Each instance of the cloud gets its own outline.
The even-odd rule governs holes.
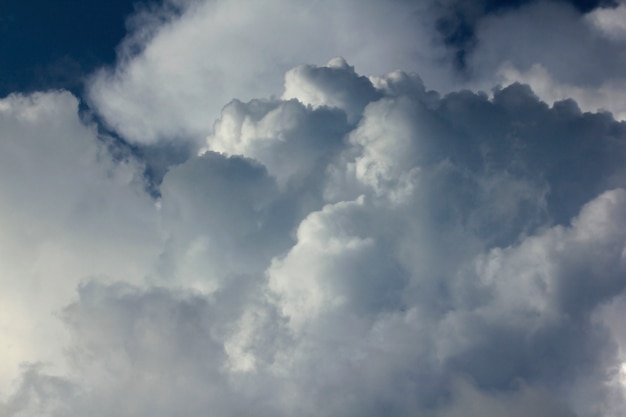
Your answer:
[[[466,2],[454,0],[436,0],[431,2],[430,10],[435,20],[434,29],[445,46],[451,51],[454,64],[461,70],[471,70],[471,57],[481,46],[482,40],[479,35],[484,22],[493,19],[499,19],[502,15],[515,16],[519,15],[519,10],[537,5],[541,7],[545,5],[550,6],[550,2],[543,0],[498,0],[492,1],[482,0],[471,2]],[[618,3],[613,0],[562,0],[554,4],[570,13],[578,16],[588,14],[598,14],[611,13],[607,9],[615,8]],[[543,48],[534,48],[538,50]]]
[[[541,389],[522,387],[517,391],[510,393],[501,393],[494,395],[478,391],[465,381],[459,381],[454,387],[453,397],[455,400],[452,406],[445,407],[439,415],[447,417],[459,417],[468,415],[477,415],[492,416],[507,415],[524,417],[529,416],[545,416],[572,417],[576,415],[566,409],[560,401]]]
[[[276,0],[262,6],[246,0],[193,1],[169,0],[158,6],[140,8],[128,21],[129,33],[117,49],[117,62],[111,67],[95,71],[86,83],[86,98],[108,127],[136,145],[180,141],[196,145],[210,133],[223,105],[235,98],[245,101],[258,97],[279,96],[283,86],[283,74],[290,69],[311,62],[324,62],[334,56],[345,56],[361,73],[378,75],[399,69],[419,72],[429,87],[448,93],[461,88],[490,89],[503,71],[500,81],[507,85],[515,81],[532,83],[534,78],[525,76],[533,65],[540,65],[550,75],[542,80],[560,90],[565,86],[567,93],[554,95],[539,84],[531,84],[543,99],[549,102],[575,95],[584,110],[595,111],[605,108],[619,115],[623,110],[618,99],[603,103],[593,97],[598,86],[607,92],[602,98],[610,97],[609,91],[624,84],[623,40],[607,17],[624,9],[613,1],[541,1],[537,0],[460,2],[456,1],[346,0],[337,1],[319,0],[315,2]],[[284,92],[290,97],[298,87],[291,84]],[[585,89],[585,95],[575,93],[577,88]]]
[[[520,82],[530,85],[537,94],[548,103],[569,99],[574,99],[583,111],[609,111],[618,120],[626,120],[626,109],[621,98],[626,85],[624,80],[615,80],[604,82],[600,86],[586,87],[561,82],[553,76],[541,64],[535,64],[525,71],[521,71],[509,64],[501,66],[499,73],[503,85],[509,85],[516,82]]]
[[[582,113],[573,99],[546,104],[527,86],[516,84],[494,90],[491,96],[466,90],[443,95],[426,89],[419,76],[398,71],[376,76],[364,77],[339,57],[322,66],[302,65],[287,71],[283,96],[228,101],[195,155],[168,167],[152,192],[144,179],[150,163],[99,132],[68,92],[9,97],[0,102],[2,121],[1,185],[3,238],[2,275],[11,319],[1,323],[19,342],[3,351],[14,388],[6,380],[0,416],[85,416],[184,416],[196,414],[282,416],[378,415],[452,417],[470,411],[495,417],[510,409],[513,415],[618,416],[624,405],[624,387],[618,372],[623,362],[624,338],[616,319],[623,308],[626,262],[625,126],[606,113]],[[142,150],[167,153],[169,148],[144,144]],[[9,302],[23,296],[36,303]],[[19,374],[18,362],[30,363]]]
[[[244,101],[260,97],[279,96],[286,81],[285,98],[299,97],[305,104],[315,104],[317,97],[307,96],[306,82],[296,86],[289,75],[284,81],[282,76],[287,70],[306,71],[304,64],[325,61],[334,56],[345,56],[361,73],[377,75],[400,69],[419,72],[428,86],[445,93],[461,88],[490,89],[497,82],[508,85],[514,82],[530,83],[543,100],[550,102],[575,97],[585,111],[610,110],[619,118],[623,111],[621,104],[610,92],[616,88],[622,89],[624,82],[623,41],[605,17],[624,8],[610,1],[481,1],[468,3],[453,1],[395,1],[369,0],[357,3],[352,0],[307,2],[278,0],[262,6],[246,0],[221,0],[217,1],[166,1],[160,6],[145,7],[129,19],[129,33],[118,49],[118,59],[114,66],[96,71],[86,85],[88,102],[100,115],[107,126],[134,144],[185,142],[197,147],[211,131],[223,105],[235,98]],[[546,70],[546,77],[527,76],[533,65]],[[358,103],[349,104],[358,107],[348,113],[349,119],[359,112]],[[309,76],[322,78],[327,68]],[[366,104],[367,98],[354,99]]]
[[[303,104],[315,107],[327,106],[339,108],[347,114],[349,120],[353,122],[359,118],[367,104],[380,98],[380,94],[366,77],[357,75],[353,67],[349,66],[343,58],[333,58],[325,67],[317,67],[309,65],[296,68],[288,72],[285,77],[285,91],[282,98],[287,99],[294,98]]]
[[[167,245],[161,255],[155,278],[161,277],[166,282],[175,278],[176,282],[208,291],[221,287],[220,281],[235,275],[257,273],[263,270],[273,252],[286,244],[279,234],[281,223],[272,213],[275,208],[278,191],[274,180],[268,177],[265,168],[256,162],[238,157],[227,158],[222,155],[210,152],[173,169],[167,174],[161,187],[162,196],[161,203],[162,225]]]
[[[529,84],[543,100],[550,103],[568,98],[575,98],[582,110],[595,112],[599,110],[612,111],[618,120],[623,118],[623,106],[617,98],[624,87],[625,78],[624,67],[624,39],[619,34],[619,28],[606,17],[621,14],[625,6],[616,4],[608,8],[598,8],[584,15],[564,2],[532,2],[515,10],[485,16],[475,25],[474,46],[466,58],[466,70],[468,82],[476,88],[488,89],[497,80],[504,85],[519,82]]]
[[[105,119],[107,125],[135,143],[150,143],[173,140],[197,141],[211,132],[213,123],[224,104],[235,98],[246,101],[256,97],[281,95],[284,73],[295,66],[312,62],[323,62],[334,56],[346,56],[359,70],[376,75],[401,68],[412,68],[417,59],[423,63],[423,73],[428,68],[433,76],[437,73],[418,52],[421,46],[427,48],[428,38],[416,22],[417,6],[409,2],[369,0],[365,3],[352,0],[331,1],[321,0],[313,2],[277,0],[262,4],[248,0],[189,2],[175,12],[156,11],[142,14],[133,26],[135,30],[120,47],[117,66],[96,73],[88,85],[89,101]]]
[[[108,149],[109,138],[99,135],[95,124],[89,121],[88,115],[78,116],[78,99],[66,92],[52,92],[27,95],[12,95],[0,100],[0,197],[2,203],[0,222],[3,232],[0,241],[3,314],[0,323],[5,340],[0,349],[2,368],[0,383],[3,391],[7,390],[9,381],[17,375],[19,363],[25,361],[51,361],[57,357],[64,342],[64,332],[52,314],[68,302],[74,294],[77,283],[86,278],[105,277],[134,282],[142,278],[147,260],[159,253],[154,244],[158,241],[154,203],[144,191],[141,163],[127,154],[115,159]]]
[[[605,9],[596,10],[587,16],[587,20],[598,30],[610,38],[616,40],[624,40],[624,36],[626,35],[623,20],[624,15],[626,12],[626,7],[623,3],[619,3],[616,7],[609,10]]]
[[[620,417],[626,405],[626,337],[621,324],[626,302],[626,171],[626,128],[620,96],[624,83],[622,4],[599,1],[325,1],[310,2],[275,0],[262,5],[246,0],[170,0],[141,8],[131,18],[115,66],[94,73],[87,84],[87,107],[69,92],[14,94],[0,100],[0,275],[2,284],[0,328],[8,341],[0,345],[0,416],[182,416],[210,414],[222,416],[403,416],[449,417],[475,415]]]

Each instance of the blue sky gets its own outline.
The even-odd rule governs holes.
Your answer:
[[[35,1],[20,1],[6,0],[0,6],[0,30],[2,34],[0,44],[0,52],[4,58],[0,74],[0,94],[4,96],[13,91],[28,91],[61,88],[72,89],[76,91],[80,90],[82,78],[99,66],[112,64],[115,59],[115,48],[125,35],[125,19],[133,10],[133,1],[115,0],[104,2],[88,2],[65,0],[55,2]]]
[[[626,127],[626,4],[620,1],[294,0],[164,0],[150,4],[121,2],[64,2],[4,2],[0,7],[0,219],[0,417],[163,416],[370,417],[622,417],[626,408]]]

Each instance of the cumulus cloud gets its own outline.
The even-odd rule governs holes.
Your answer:
[[[445,0],[412,1],[352,0],[310,2],[277,0],[261,5],[246,0],[178,1],[169,0],[158,6],[144,8],[129,21],[130,32],[119,47],[117,64],[94,73],[87,84],[87,99],[103,118],[107,126],[135,144],[151,144],[172,141],[186,141],[196,145],[210,133],[223,105],[233,99],[246,100],[281,94],[284,71],[311,62],[323,62],[333,56],[344,56],[362,73],[376,75],[399,69],[419,72],[428,85],[445,93],[461,88],[490,89],[498,78],[505,86],[517,81],[530,84],[549,103],[574,96],[585,111],[607,109],[620,117],[624,107],[610,91],[624,86],[624,40],[615,17],[625,7],[613,1],[537,0],[460,2]],[[306,94],[306,83],[296,87],[287,76],[286,97]],[[540,66],[548,75],[539,79],[527,76],[532,66]],[[311,105],[320,98],[309,96]],[[598,97],[597,88],[605,92]]]
[[[129,34],[119,48],[117,65],[94,73],[87,86],[86,105],[67,91],[14,94],[0,100],[0,333],[0,417],[252,415],[263,416],[498,416],[619,417],[626,407],[626,334],[621,321],[626,308],[626,131],[619,92],[624,84],[622,28],[616,18],[625,6],[605,1],[330,1],[166,0],[162,4],[142,7],[128,22]]]
[[[429,38],[420,35],[422,27],[415,24],[415,5],[401,1],[385,2],[377,0],[364,4],[351,0],[332,1],[320,0],[315,2],[278,0],[263,4],[246,0],[184,2],[183,10],[164,14],[161,10],[145,13],[135,24],[135,33],[120,47],[117,67],[97,73],[89,84],[89,98],[109,125],[129,140],[139,143],[154,143],[158,141],[176,139],[198,140],[211,132],[212,124],[224,104],[234,98],[245,100],[281,93],[284,72],[295,66],[311,62],[322,62],[332,56],[346,55],[360,70],[375,74],[412,66],[420,45],[426,46]]]
[[[8,320],[18,347],[5,346],[2,354],[9,365],[0,416],[183,416],[210,413],[217,415],[304,416],[369,415],[453,417],[471,412],[482,415],[619,416],[625,405],[622,377],[624,338],[617,321],[626,295],[626,179],[623,161],[626,149],[626,127],[606,113],[583,113],[572,99],[546,105],[528,86],[513,84],[488,94],[463,91],[443,95],[426,89],[418,75],[396,71],[383,76],[362,76],[343,59],[333,58],[326,66],[300,65],[286,72],[283,96],[227,102],[197,155],[167,169],[155,192],[144,182],[148,162],[110,142],[85,115],[78,116],[76,99],[66,92],[7,97],[2,102],[2,186],[3,256],[4,304],[24,325]],[[9,303],[25,293],[35,304]]]
[[[597,8],[585,14],[581,14],[580,9],[563,2],[530,2],[514,11],[505,11],[483,17],[474,27],[474,46],[466,58],[466,74],[470,84],[486,89],[497,78],[504,85],[519,82],[529,84],[542,99],[550,103],[568,98],[575,98],[581,108],[587,111],[612,111],[617,119],[623,119],[624,108],[618,97],[624,90],[626,75],[624,71],[624,37],[620,35],[619,25],[607,17],[623,15],[624,4],[612,4],[608,7]]]
[[[565,83],[556,78],[541,64],[534,64],[527,70],[521,71],[511,64],[505,64],[498,70],[498,76],[502,84],[509,85],[516,82],[520,82],[530,85],[537,94],[544,100],[550,103],[568,99],[574,99],[580,107],[586,111],[602,111],[611,112],[614,117],[619,120],[626,120],[626,106],[621,98],[626,88],[626,81],[619,79],[604,82],[599,86],[588,87]]]

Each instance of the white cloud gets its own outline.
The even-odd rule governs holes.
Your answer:
[[[21,361],[51,361],[59,355],[64,334],[53,315],[74,296],[77,283],[86,278],[104,277],[135,282],[142,279],[147,261],[157,254],[158,240],[154,204],[144,191],[140,164],[131,158],[115,162],[107,150],[106,138],[99,138],[94,124],[84,122],[78,116],[78,100],[68,93],[38,93],[29,96],[13,95],[0,101],[0,199],[3,203],[0,209],[1,238],[0,247],[3,313],[0,320],[5,341],[0,349],[2,368],[0,383],[3,391],[7,389],[9,381],[16,376]]]
[[[136,48],[121,48],[116,68],[102,71],[95,75],[89,85],[90,101],[109,125],[128,139],[138,143],[153,143],[159,140],[199,140],[211,132],[213,122],[223,105],[234,98],[243,100],[280,94],[284,72],[297,65],[312,62],[324,62],[334,56],[345,55],[359,70],[374,74],[415,66],[418,46],[428,47],[428,37],[420,35],[422,29],[415,21],[416,5],[405,2],[385,2],[377,0],[367,2],[318,0],[314,2],[278,0],[263,3],[247,0],[193,2],[178,18],[168,19],[166,23],[155,27],[153,20],[146,18],[149,35],[126,44],[139,45],[141,52],[134,54]],[[140,19],[138,32],[143,33]]]
[[[399,22],[397,31],[362,44],[350,31],[369,22],[378,36],[408,3],[392,3],[389,20],[367,20],[381,13],[382,4],[372,2],[351,17],[352,3],[275,2],[289,21],[269,6],[241,1],[190,3],[182,16],[135,34],[144,51],[121,59],[118,68],[95,76],[90,97],[107,121],[130,140],[140,143],[136,157],[78,114],[78,100],[67,93],[43,93],[0,100],[0,200],[9,202],[0,206],[2,303],[11,317],[0,322],[15,344],[2,346],[5,401],[0,404],[0,416],[186,416],[210,413],[221,416],[457,416],[468,410],[490,417],[500,414],[617,417],[624,404],[623,387],[615,383],[615,370],[623,364],[624,339],[613,316],[622,309],[626,271],[625,172],[626,128],[609,115],[582,113],[573,100],[545,104],[526,86],[514,84],[488,95],[465,90],[445,95],[426,90],[419,76],[398,71],[365,78],[339,57],[320,67],[294,61],[345,48],[356,57],[357,68],[403,62],[384,59],[395,52],[380,49],[408,30]],[[160,139],[188,137],[204,149],[167,169],[152,198],[145,190],[144,167],[172,149],[149,145]],[[301,51],[302,41],[320,35],[313,51]],[[52,363],[51,367],[29,365],[19,374],[19,361]],[[320,16],[332,23],[326,31],[320,30]],[[287,71],[284,92],[280,96],[283,69]]]
[[[521,2],[520,7],[504,7],[493,13],[481,2],[472,7],[459,2],[354,0],[308,2],[277,0],[262,5],[246,0],[220,0],[216,1],[166,1],[164,6],[145,9],[129,20],[131,31],[118,50],[118,61],[114,67],[96,72],[87,85],[89,101],[110,127],[132,142],[149,145],[161,141],[187,141],[196,144],[212,131],[212,124],[224,104],[235,98],[242,100],[280,95],[285,70],[311,62],[322,63],[334,56],[344,56],[362,73],[377,75],[394,70],[418,71],[430,87],[446,92],[465,87],[490,89],[502,73],[507,84],[513,81],[530,82],[544,100],[551,102],[572,94],[581,101],[583,109],[591,111],[606,108],[620,117],[623,109],[613,90],[624,87],[624,41],[619,35],[618,17],[624,8],[598,8],[586,15],[567,2]],[[305,103],[317,105],[320,100],[330,100],[337,106],[343,99],[338,91],[328,97],[329,88],[307,89],[307,76],[321,77],[329,70],[318,69],[316,75],[308,73],[305,65],[288,73],[285,98],[297,97]],[[440,40],[445,31],[441,26],[458,8],[460,20],[466,19],[468,33],[459,32],[458,37],[468,36],[463,74],[455,73],[445,43]],[[539,81],[527,75],[533,66],[543,67],[550,76]],[[353,96],[356,102],[343,104],[357,107],[347,113],[352,117],[364,98]],[[310,96],[317,90],[319,97]]]

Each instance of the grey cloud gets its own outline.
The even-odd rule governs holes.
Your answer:
[[[620,222],[624,191],[601,192],[622,185],[623,126],[606,114],[583,114],[572,101],[549,106],[539,100],[526,86],[514,85],[496,92],[491,100],[485,95],[463,92],[441,97],[425,91],[419,79],[395,73],[372,81],[380,95],[365,107],[358,126],[345,135],[322,180],[327,206],[313,211],[299,224],[295,244],[285,255],[276,257],[267,272],[273,301],[285,317],[294,341],[289,348],[287,375],[308,375],[295,379],[295,391],[306,397],[298,411],[305,416],[315,404],[326,403],[321,415],[368,412],[406,415],[415,410],[436,410],[433,396],[448,396],[458,375],[471,375],[473,389],[510,392],[518,380],[530,385],[510,398],[530,398],[543,392],[561,399],[545,405],[556,413],[602,415],[604,403],[619,387],[598,388],[608,381],[617,357],[613,339],[603,326],[589,320],[592,311],[622,292],[624,229]],[[346,400],[326,402],[327,390],[310,382],[319,378],[331,387],[342,387]],[[246,156],[255,158],[255,143],[268,142],[262,135],[248,135],[247,145],[237,150]],[[314,106],[341,108],[344,104],[326,94]],[[497,401],[478,395],[486,408],[498,409]],[[305,74],[293,73],[314,86],[316,82]],[[520,407],[522,415],[532,412],[529,404]],[[367,398],[359,405],[349,398]],[[578,181],[576,172],[588,173]],[[535,292],[548,290],[547,297]],[[209,149],[216,138],[208,138]]]
[[[570,85],[586,87],[597,87],[608,80],[624,78],[623,42],[603,36],[585,19],[572,10],[557,3],[539,3],[514,13],[497,16],[484,20],[480,26],[477,35],[480,47],[476,49],[475,54],[468,62],[481,77],[507,62],[523,72],[535,64],[539,64],[560,81]],[[532,47],[541,44],[539,48]],[[516,53],[511,53],[513,47]]]
[[[357,75],[353,67],[349,66],[343,58],[335,58],[323,67],[308,65],[295,68],[286,74],[285,89],[283,99],[297,98],[303,104],[315,107],[322,105],[334,107],[344,110],[351,122],[356,121],[367,104],[380,98],[381,94],[375,89],[370,80],[366,77]]]
[[[164,141],[183,140],[195,143],[211,132],[212,124],[224,103],[236,98],[246,101],[254,98],[280,94],[285,71],[308,62],[322,62],[332,56],[345,55],[363,72],[378,74],[401,68],[413,68],[418,48],[428,43],[413,15],[414,5],[403,2],[368,1],[365,8],[363,2],[352,0],[331,1],[321,0],[315,2],[278,0],[263,5],[247,0],[221,1],[192,1],[177,15],[167,14],[164,20],[160,11],[141,14],[133,33],[120,47],[117,66],[94,73],[88,84],[88,100],[103,118],[107,125],[130,141],[141,144],[152,144]],[[432,69],[426,57],[420,57],[422,67]]]
[[[280,94],[283,72],[307,62],[322,62],[335,55],[346,56],[359,72],[376,75],[399,69],[419,72],[430,86],[444,92],[466,87],[489,89],[497,82],[534,81],[527,73],[536,65],[548,73],[533,84],[545,101],[561,100],[577,92],[584,110],[606,109],[623,113],[623,105],[611,90],[624,88],[623,41],[605,33],[605,28],[593,17],[616,6],[613,1],[561,1],[535,0],[466,2],[442,0],[414,1],[351,0],[310,2],[277,0],[262,6],[247,0],[214,1],[165,1],[163,6],[143,9],[129,20],[129,35],[119,48],[116,66],[95,72],[87,84],[88,101],[110,128],[135,144],[151,144],[174,141],[196,144],[212,132],[212,124],[224,103],[236,98],[244,101]],[[373,91],[359,88],[363,96],[351,95],[355,109],[347,112],[350,119]],[[308,76],[323,77],[330,69],[319,68]],[[330,85],[323,89],[318,82],[318,94],[328,94]],[[456,56],[457,68],[450,64],[450,53]],[[300,76],[301,88],[307,88],[305,78]],[[598,86],[602,88],[602,99],[596,98]],[[310,71],[302,66],[292,72]],[[342,101],[338,89],[334,100]],[[286,93],[290,98],[294,94],[288,87]],[[549,88],[538,88],[547,82]]]
[[[458,340],[468,344],[466,348],[456,346],[461,356],[452,355],[451,365],[468,371],[477,383],[486,387],[501,386],[512,383],[516,377],[525,381],[540,380],[545,384],[574,385],[567,389],[578,390],[577,384],[585,385],[578,397],[571,399],[583,415],[593,415],[596,410],[584,408],[590,397],[600,393],[592,391],[607,379],[616,354],[615,343],[604,328],[591,320],[591,311],[623,291],[624,243],[621,212],[624,202],[624,190],[609,191],[585,206],[569,228],[556,227],[537,235],[526,238],[520,245],[503,249],[496,248],[479,260],[476,272],[478,279],[489,288],[490,302],[465,315],[457,311],[447,318],[454,327],[465,328],[465,337]],[[462,323],[454,323],[458,318]]]
[[[147,266],[158,253],[160,245],[154,201],[144,192],[143,163],[127,154],[114,158],[107,146],[107,138],[98,134],[95,124],[78,114],[78,100],[67,92],[50,92],[28,95],[13,95],[0,100],[0,221],[2,232],[0,239],[0,279],[4,312],[0,320],[4,339],[12,341],[0,347],[1,356],[0,389],[6,390],[11,379],[16,376],[20,362],[51,362],[56,360],[65,342],[65,334],[51,314],[71,300],[78,282],[88,277],[113,277],[131,282],[141,281]]]
[[[618,417],[624,406],[624,387],[614,376],[622,361],[623,340],[605,307],[611,304],[618,312],[626,283],[626,201],[624,167],[626,131],[609,113],[582,113],[573,100],[546,105],[526,86],[516,84],[487,94],[462,91],[444,95],[426,90],[419,76],[397,72],[366,79],[338,58],[323,67],[303,66],[289,72],[284,99],[234,100],[225,106],[202,153],[166,171],[160,188],[157,233],[164,241],[159,257],[145,265],[146,280],[132,284],[91,281],[80,286],[77,297],[60,315],[71,336],[65,359],[72,365],[65,374],[40,371],[24,379],[23,387],[54,381],[55,388],[28,402],[18,391],[4,403],[6,416],[28,414],[32,404],[61,404],[67,415],[188,415],[193,414],[283,416],[414,416],[453,417],[468,412],[485,415]],[[43,408],[44,416],[61,412]]]
[[[417,13],[422,19],[422,26],[430,28],[430,39],[435,39],[429,51],[432,60],[437,60],[446,68],[454,68],[454,75],[447,76],[444,82],[440,84],[441,77],[426,77],[427,83],[445,92],[469,86],[473,89],[489,89],[496,83],[507,85],[516,82],[529,83],[542,100],[549,103],[573,97],[584,111],[609,110],[621,121],[624,117],[624,106],[618,97],[626,84],[624,69],[624,28],[622,23],[626,7],[622,1],[537,1],[478,1],[474,2],[440,1],[428,2],[429,7]],[[414,2],[416,9],[424,3]],[[418,72],[425,72],[419,67]]]
[[[563,2],[550,2],[532,2],[517,9],[483,17],[475,28],[475,46],[466,59],[466,80],[471,85],[488,88],[497,80],[505,85],[518,81],[529,84],[544,101],[551,103],[568,98],[575,98],[582,109],[586,111],[608,110],[614,113],[617,118],[624,119],[624,107],[617,97],[624,88],[625,78],[623,57],[624,41],[618,21],[626,8],[621,1],[608,8],[597,8],[585,15]]]
[[[0,416],[6,417],[18,415],[47,415],[52,416],[75,415],[73,409],[79,402],[76,393],[76,387],[65,379],[44,374],[42,364],[24,364],[22,368],[22,373],[19,383],[19,387],[6,402],[0,405]]]
[[[534,416],[574,417],[575,415],[564,406],[562,402],[555,398],[548,392],[539,388],[531,388],[523,386],[517,391],[494,394],[478,391],[465,381],[459,380],[454,386],[453,396],[454,400],[453,405],[444,408],[438,416],[447,417],[458,417],[470,415],[479,415],[488,417],[505,415],[522,417],[529,416]]]
[[[549,3],[548,1],[542,0],[484,0],[469,2],[450,0],[434,0],[431,8],[435,17],[435,28],[442,42],[452,51],[454,63],[461,71],[472,70],[468,64],[472,55],[479,46],[480,42],[477,35],[479,33],[481,24],[492,16],[497,16],[505,14],[515,14],[520,8],[539,3]],[[559,3],[566,6],[578,15],[585,14],[600,8],[616,7],[618,3],[613,0],[560,0],[553,3]]]
[[[231,155],[241,154],[261,162],[282,188],[294,188],[303,187],[302,183],[319,181],[325,167],[336,152],[343,147],[342,138],[351,128],[343,111],[326,105],[312,110],[298,100],[276,101],[254,100],[246,104],[236,100],[224,107],[220,118],[214,126],[214,133],[206,138],[208,148]]]
[[[229,305],[230,297],[221,297],[215,303],[205,297],[184,291],[171,291],[155,288],[145,291],[122,284],[107,286],[91,283],[80,287],[79,300],[65,309],[62,317],[69,327],[76,341],[69,353],[73,368],[80,378],[66,380],[86,401],[74,405],[69,415],[101,415],[105,416],[128,415],[182,416],[210,412],[219,415],[234,415],[256,413],[260,415],[271,415],[253,404],[263,400],[256,392],[246,396],[246,379],[230,373],[227,364],[229,345],[224,342],[237,333],[238,304]],[[249,309],[254,302],[249,296],[239,294]]]
[[[191,286],[196,285],[209,290],[219,288],[221,279],[230,275],[261,273],[274,252],[287,245],[276,229],[277,220],[272,211],[278,192],[275,182],[267,176],[265,168],[256,162],[238,157],[227,158],[220,154],[209,152],[200,157],[194,158],[168,172],[161,186],[162,202],[163,229],[167,241],[158,266],[156,278],[181,282]]]

